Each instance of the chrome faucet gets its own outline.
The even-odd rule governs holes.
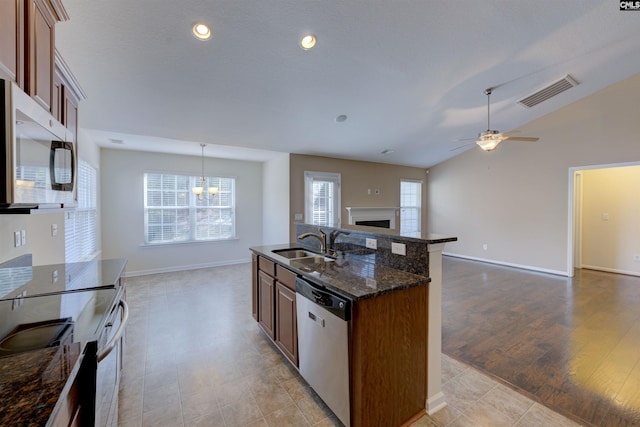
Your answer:
[[[340,230],[335,230],[330,233],[329,238],[329,245],[328,250],[330,255],[334,256],[338,253],[334,246],[335,245],[335,241],[340,234],[348,235],[351,233],[346,231]]]
[[[321,252],[326,254],[327,244],[326,238],[326,234],[322,229],[318,229],[320,234],[311,233],[311,232],[301,234],[296,238],[301,240],[308,237],[313,237],[319,240],[321,244]]]

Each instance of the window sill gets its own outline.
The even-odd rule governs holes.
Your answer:
[[[162,247],[180,245],[189,245],[194,244],[198,245],[203,244],[214,244],[241,240],[237,237],[234,237],[226,239],[210,240],[205,240],[199,241],[195,240],[175,242],[151,243],[143,243],[139,245],[140,247],[147,248]]]

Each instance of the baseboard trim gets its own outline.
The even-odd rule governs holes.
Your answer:
[[[426,411],[428,415],[432,415],[447,406],[443,392],[438,392],[437,394],[427,399],[426,404]]]
[[[639,272],[622,270],[618,269],[606,268],[608,267],[594,266],[582,264],[581,268],[586,269],[606,272],[618,274],[634,276],[639,277],[640,273]]]
[[[231,265],[242,264],[251,262],[250,257],[245,259],[240,259],[217,262],[198,264],[179,266],[174,266],[162,268],[143,270],[131,271],[127,271],[124,276],[127,277],[133,277],[154,274],[174,272],[192,270],[205,268],[216,267]]]
[[[443,252],[443,255],[475,261],[504,266],[522,269],[544,273],[558,275],[566,277],[569,277],[568,273],[565,271],[549,269],[525,265],[518,264],[499,261],[469,256],[458,254],[453,253]]]

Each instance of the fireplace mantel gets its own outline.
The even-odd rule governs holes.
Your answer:
[[[353,225],[357,225],[358,222],[365,221],[389,221],[389,229],[396,229],[396,217],[399,211],[400,207],[346,207],[348,214],[348,224]]]

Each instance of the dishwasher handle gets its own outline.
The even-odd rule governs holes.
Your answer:
[[[352,302],[348,299],[336,293],[307,281],[301,278],[296,278],[296,293],[306,298],[317,305],[324,308],[328,311],[342,319],[347,321],[351,320],[351,306]]]

